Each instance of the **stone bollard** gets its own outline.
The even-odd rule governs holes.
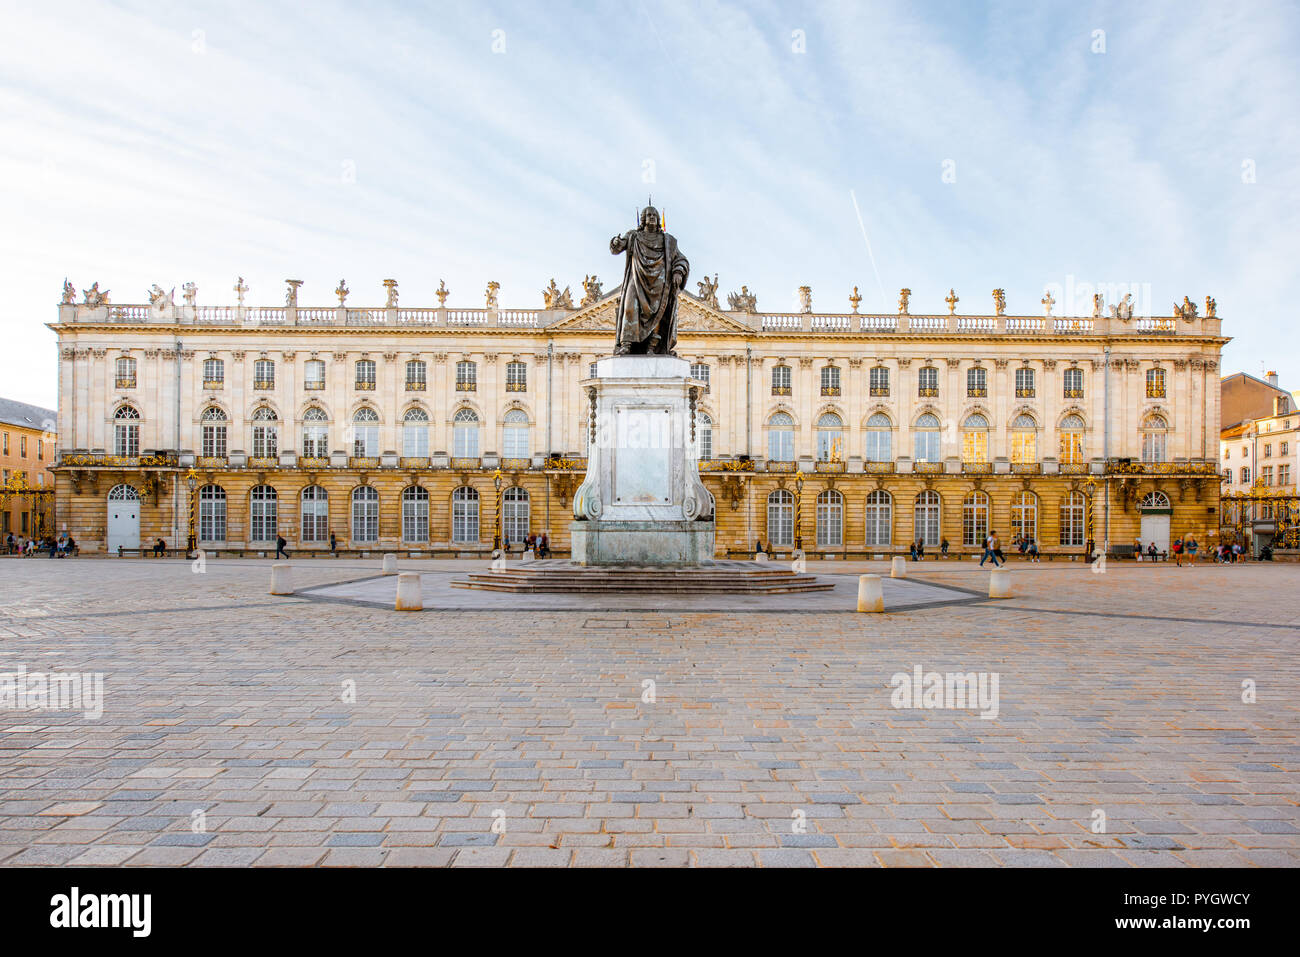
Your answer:
[[[381,571],[383,575],[390,575],[398,573],[397,562],[397,554],[389,553],[383,556],[382,570]]]
[[[275,563],[272,567],[272,579],[270,594],[275,595],[293,595],[292,573],[292,566],[287,563]]]
[[[765,552],[756,552],[754,560],[758,563],[768,563],[768,557]]]
[[[1007,598],[1012,596],[1010,573],[1006,568],[997,568],[990,571],[989,588],[989,598]]]
[[[395,607],[396,611],[417,611],[423,608],[420,582],[421,576],[417,573],[399,573]]]
[[[859,576],[859,585],[857,611],[861,613],[880,613],[885,611],[883,599],[882,583],[880,575],[865,574]]]
[[[906,559],[900,556],[896,556],[892,558],[890,576],[892,578],[906,578]]]
[[[525,564],[533,563],[535,560],[535,556],[533,550],[527,549],[523,552],[522,559],[522,563]]]

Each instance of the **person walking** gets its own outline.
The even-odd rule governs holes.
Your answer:
[[[995,568],[999,567],[1000,564],[998,552],[998,541],[996,537],[996,532],[990,532],[984,542],[984,547],[983,554],[978,566],[982,567],[986,561],[991,559]]]
[[[1177,567],[1182,567],[1184,555],[1183,544],[1182,539],[1175,539],[1171,545],[1171,549],[1174,555],[1175,562]]]
[[[275,557],[278,559],[283,557],[286,561],[289,557],[286,549],[287,543],[286,539],[281,535],[277,534],[276,543],[277,547]]]
[[[1190,564],[1194,565],[1199,548],[1198,544],[1191,532],[1186,535],[1185,548]]]

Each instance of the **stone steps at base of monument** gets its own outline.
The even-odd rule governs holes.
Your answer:
[[[812,576],[779,569],[761,570],[626,567],[622,568],[572,566],[567,568],[513,569],[501,572],[469,573],[464,581],[452,581],[452,587],[471,588],[502,592],[680,594],[704,593],[715,594],[775,594],[831,590],[835,585]]]

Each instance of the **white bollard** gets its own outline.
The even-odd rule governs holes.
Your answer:
[[[768,563],[768,557],[766,553],[760,551],[755,554],[754,561],[758,563]]]
[[[292,582],[291,565],[287,563],[274,563],[272,569],[272,578],[270,594],[275,595],[292,595],[294,590]]]
[[[890,576],[892,578],[906,578],[906,558],[899,556],[892,557]]]
[[[417,611],[423,609],[420,580],[421,576],[417,573],[399,573],[395,607],[396,611]]]
[[[390,575],[398,573],[397,564],[397,554],[389,553],[383,556],[382,571],[382,575]]]
[[[989,587],[989,598],[1007,598],[1012,596],[1010,573],[1006,568],[995,568],[990,572]]]
[[[523,564],[528,564],[535,561],[535,557],[534,553],[531,549],[527,549],[523,552],[522,561]]]
[[[857,611],[861,613],[881,613],[885,611],[883,599],[882,583],[880,575],[864,574],[859,576],[859,585]]]

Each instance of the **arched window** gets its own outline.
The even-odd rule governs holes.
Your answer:
[[[373,360],[363,359],[355,362],[355,388],[360,391],[374,391],[376,383],[376,364]]]
[[[278,453],[278,425],[276,413],[270,408],[263,406],[255,410],[252,417],[253,424],[252,433],[253,456],[258,458],[267,457],[275,457]]]
[[[1082,492],[1075,491],[1068,494],[1062,500],[1060,510],[1060,532],[1059,541],[1062,546],[1083,546],[1085,542],[1085,523],[1086,499]]]
[[[369,543],[378,541],[379,492],[372,486],[357,486],[353,491],[351,496],[352,516],[352,541],[362,543]]]
[[[420,486],[411,486],[404,489],[401,496],[402,522],[402,538],[405,543],[425,543],[429,541],[429,492]]]
[[[1079,415],[1071,414],[1062,419],[1059,427],[1060,449],[1060,460],[1061,464],[1079,465],[1084,462],[1084,440],[1085,422]]]
[[[303,456],[311,458],[323,458],[328,456],[328,417],[324,410],[318,407],[311,407],[306,410],[303,416]]]
[[[1026,540],[1037,540],[1037,515],[1038,511],[1037,498],[1033,493],[1027,490],[1022,490],[1012,500],[1011,513],[1012,535],[1017,535]]]
[[[883,413],[876,413],[868,418],[866,425],[866,445],[865,454],[867,462],[888,462],[893,460],[892,447],[892,423],[889,417]]]
[[[869,546],[889,546],[892,540],[892,499],[889,493],[878,488],[867,495],[865,517],[865,544]]]
[[[429,418],[426,412],[419,408],[411,408],[405,414],[403,420],[403,456],[410,458],[420,458],[429,456]]]
[[[372,458],[378,456],[379,434],[379,415],[373,408],[363,407],[356,411],[353,417],[353,447],[352,456],[360,458]]]
[[[832,365],[821,368],[821,394],[824,396],[835,396],[840,395],[840,369],[835,366]]]
[[[791,367],[784,365],[778,365],[773,367],[772,372],[772,395],[791,395],[791,383],[792,379],[791,372]]]
[[[788,413],[779,412],[772,415],[768,421],[768,453],[767,458],[772,461],[786,462],[794,460],[794,421]]]
[[[1166,383],[1165,370],[1161,368],[1153,368],[1146,371],[1146,394],[1148,398],[1166,398]]]
[[[405,363],[405,385],[406,391],[425,391],[427,383],[427,366],[423,360],[411,359]]]
[[[255,542],[273,542],[277,537],[278,527],[277,514],[278,498],[276,490],[268,485],[260,485],[253,488],[250,493],[250,529],[249,540]]]
[[[463,486],[454,490],[452,499],[453,541],[459,543],[477,543],[479,539],[479,493],[471,487]]]
[[[989,429],[989,422],[982,414],[974,413],[967,417],[962,425],[962,464],[972,464],[987,463],[989,459],[988,443]]]
[[[972,367],[967,370],[967,389],[968,397],[987,397],[987,370],[982,367]]]
[[[1078,399],[1084,397],[1084,381],[1083,370],[1076,368],[1066,368],[1063,374],[1063,398]]]
[[[139,455],[139,426],[140,416],[138,410],[129,405],[124,405],[114,412],[114,452],[115,456],[134,457]]]
[[[786,489],[776,489],[767,498],[767,532],[770,546],[793,546],[794,510],[794,496]]]
[[[937,546],[940,541],[941,502],[938,493],[932,490],[926,490],[917,495],[914,505],[914,536],[926,546]]]
[[[874,397],[882,397],[890,395],[889,368],[882,366],[877,366],[870,369],[869,376],[869,394]]]
[[[120,484],[113,487],[108,494],[108,501],[113,502],[119,501],[124,502],[140,502],[140,497],[138,491],[132,486],[128,484]]]
[[[711,417],[706,413],[700,412],[697,417],[697,434],[698,456],[699,460],[707,460],[713,458],[713,423]]]
[[[513,409],[506,412],[503,421],[503,456],[507,458],[524,459],[530,457],[530,431],[528,415],[523,410]]]
[[[505,490],[502,499],[502,515],[503,535],[512,543],[521,543],[528,537],[530,522],[530,498],[527,490],[517,485]]]
[[[221,486],[210,484],[202,487],[198,494],[199,510],[199,522],[198,537],[201,542],[224,542],[227,534],[227,498],[225,490]]]
[[[325,386],[325,361],[312,359],[305,362],[304,369],[304,389],[309,390],[323,390]]]
[[[935,415],[927,413],[919,416],[913,427],[914,453],[914,460],[918,462],[939,462],[941,457],[940,422]]]
[[[1031,464],[1038,462],[1037,447],[1037,423],[1031,415],[1021,414],[1014,419],[1011,430],[1011,459],[1013,464]]]
[[[962,527],[963,531],[963,544],[967,546],[982,546],[989,533],[989,499],[986,493],[976,491],[967,495],[963,501]]]
[[[220,458],[227,456],[227,417],[221,409],[216,407],[209,407],[202,412],[201,419],[201,456]]]
[[[1147,463],[1158,463],[1167,461],[1167,442],[1168,428],[1167,421],[1161,416],[1157,414],[1151,414],[1145,419],[1142,426],[1142,462]]]
[[[1170,500],[1163,492],[1157,491],[1151,491],[1146,494],[1141,501],[1139,507],[1143,509],[1157,509],[1166,510],[1171,508]]]
[[[918,370],[918,397],[936,397],[938,393],[938,368],[926,365]]]
[[[843,497],[839,491],[829,488],[819,494],[816,501],[816,540],[818,547],[836,547],[843,545]]]
[[[124,356],[117,359],[115,365],[115,384],[118,389],[136,388],[136,359]]]
[[[477,458],[479,454],[479,420],[477,414],[471,409],[463,408],[455,413],[453,420],[453,455],[458,458]]]
[[[825,413],[818,419],[816,432],[817,442],[817,457],[819,461],[843,461],[843,429],[841,417],[834,413]]]
[[[304,489],[301,496],[301,525],[300,542],[324,542],[328,540],[329,530],[328,493],[324,487],[313,485]]]

